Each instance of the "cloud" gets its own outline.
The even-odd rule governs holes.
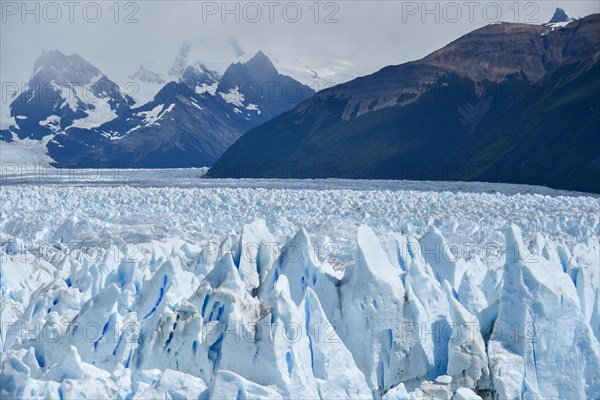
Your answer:
[[[302,1],[295,2],[259,1],[254,2],[160,1],[119,2],[116,9],[113,2],[75,2],[76,6],[66,7],[63,2],[23,2],[2,1],[2,22],[0,30],[0,77],[3,82],[26,82],[31,74],[34,61],[44,49],[58,49],[65,53],[77,53],[95,65],[115,81],[124,81],[142,65],[167,63],[175,57],[183,42],[204,43],[206,49],[233,48],[237,54],[254,52],[260,49],[280,64],[288,64],[288,72],[314,76],[313,70],[335,83],[373,72],[387,65],[400,63],[420,58],[450,42],[465,33],[494,21],[496,5],[501,7],[500,20],[526,22],[536,19],[541,23],[550,19],[556,7],[561,6],[574,15],[583,16],[599,11],[599,3],[594,1],[544,2],[521,2],[518,13],[510,9],[513,2],[481,2],[471,11],[464,2],[350,1],[321,2],[317,3]],[[208,62],[221,56],[213,49],[202,55],[202,60]]]

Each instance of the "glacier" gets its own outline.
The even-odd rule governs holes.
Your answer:
[[[597,197],[499,193],[497,185],[472,193],[434,190],[425,183],[419,189],[392,182],[385,191],[374,182],[309,182],[247,181],[235,188],[232,182],[204,181],[177,188],[144,182],[140,185],[111,185],[107,182],[24,184],[14,181],[0,190],[1,398],[23,398],[218,399],[303,398],[317,399],[551,399],[600,397],[599,302],[600,244],[600,203]]]

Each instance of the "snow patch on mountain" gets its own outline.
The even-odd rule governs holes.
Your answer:
[[[39,122],[39,125],[42,126],[49,128],[53,132],[57,133],[61,131],[60,120],[61,122],[61,117],[57,115],[51,115],[46,118],[46,119]]]
[[[159,104],[151,110],[140,112],[135,114],[139,116],[144,117],[143,122],[145,126],[151,126],[155,124],[162,119],[164,115],[172,111],[176,104],[171,104],[165,109],[165,104]]]
[[[221,92],[219,92],[219,94],[224,101],[239,107],[244,107],[244,103],[245,99],[244,94],[239,91],[239,87],[237,85],[235,88],[231,88],[227,93]]]
[[[207,93],[214,96],[216,93],[218,86],[218,82],[215,82],[209,85],[205,84],[204,84],[200,86],[196,86],[195,91],[198,95],[199,94]]]
[[[108,98],[100,98],[94,97],[92,100],[93,104],[92,109],[87,111],[87,117],[80,119],[74,120],[70,127],[77,128],[89,129],[98,127],[118,117],[114,109],[112,109]]]

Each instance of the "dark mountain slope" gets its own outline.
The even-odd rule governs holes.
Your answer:
[[[473,179],[511,182],[543,184],[552,187],[600,193],[600,104],[598,97],[600,90],[600,52],[591,58],[562,66],[532,87],[523,100],[508,110],[502,121],[487,124],[479,129],[486,134],[486,143],[469,161],[482,167],[481,172],[473,173]]]

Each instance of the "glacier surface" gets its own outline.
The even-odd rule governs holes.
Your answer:
[[[600,203],[590,196],[501,195],[502,186],[468,186],[451,191],[436,190],[429,184],[380,183],[339,181],[312,182],[240,181],[205,181],[177,172],[168,180],[180,187],[142,180],[126,185],[103,181],[38,183],[11,181],[0,190],[1,355],[0,394],[2,398],[77,398],[256,399],[260,398],[385,399],[544,399],[600,397],[599,300],[600,245],[598,240]]]

